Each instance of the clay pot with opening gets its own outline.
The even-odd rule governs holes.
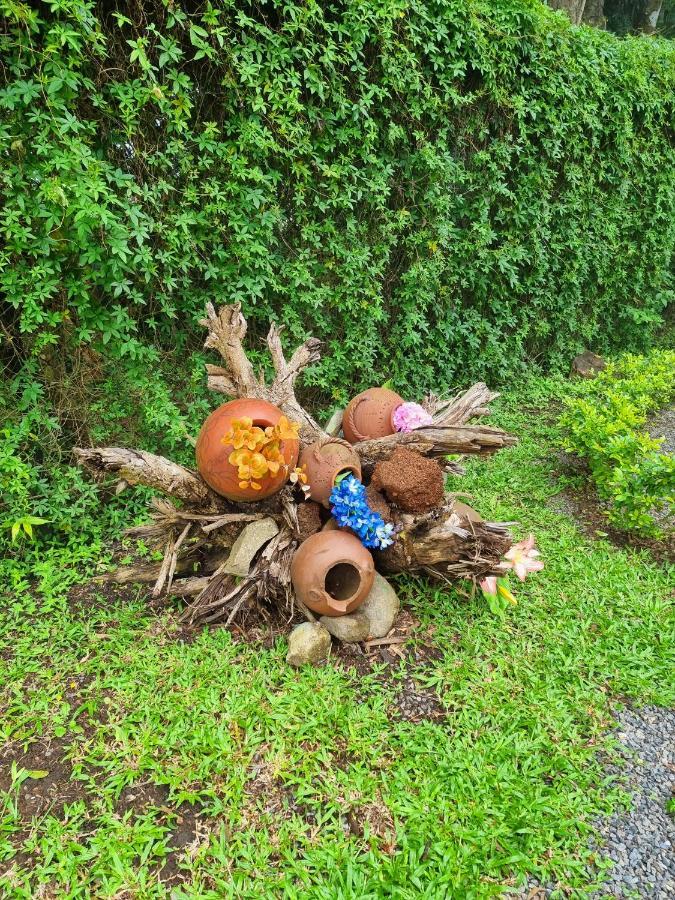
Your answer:
[[[288,468],[282,467],[276,475],[270,475],[261,480],[261,490],[255,490],[251,487],[240,488],[237,467],[229,462],[228,458],[233,449],[232,445],[224,444],[222,440],[231,427],[233,421],[245,417],[252,419],[254,424],[263,429],[277,424],[282,415],[281,410],[270,402],[253,398],[242,398],[225,403],[212,412],[205,421],[199,433],[196,445],[196,460],[200,475],[213,490],[230,500],[250,502],[268,497],[279,491],[287,481],[289,473],[296,465],[299,452],[299,442],[295,440],[285,440],[281,442],[281,452]]]
[[[293,558],[291,566],[291,578],[297,597],[310,609],[317,614],[335,617],[351,613],[363,603],[372,587],[375,573],[373,557],[355,536],[339,530],[320,532],[311,536],[300,545]]]
[[[351,400],[344,412],[342,426],[345,439],[351,443],[384,437],[395,433],[395,429],[392,419],[395,409],[403,403],[403,399],[395,392],[386,388],[371,388],[359,394]]]
[[[335,438],[327,440],[321,440],[307,446],[302,452],[300,458],[300,466],[304,466],[307,475],[311,498],[325,507],[329,508],[329,500],[336,478],[341,472],[348,471],[352,472],[356,478],[361,479],[361,467],[358,455],[346,441]]]

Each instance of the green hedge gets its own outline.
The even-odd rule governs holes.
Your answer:
[[[496,381],[517,374],[528,361],[559,367],[584,344],[600,351],[648,346],[673,295],[672,264],[675,237],[675,51],[667,41],[615,37],[593,29],[577,29],[533,0],[385,0],[176,3],[158,0],[119,5],[72,0],[35,4],[0,0],[4,23],[0,39],[2,190],[0,277],[4,351],[14,371],[31,357],[49,373],[62,372],[83,342],[114,357],[153,358],[158,349],[196,342],[203,303],[241,301],[260,332],[270,316],[286,323],[289,344],[311,331],[327,340],[326,359],[311,373],[315,385],[338,396],[386,377],[413,395],[478,376]]]
[[[609,501],[608,518],[617,527],[659,537],[671,532],[675,523],[675,456],[661,452],[662,439],[652,439],[646,427],[647,416],[672,402],[675,397],[675,351],[660,350],[645,356],[627,355],[611,364],[592,381],[579,384],[572,396],[565,398],[566,410],[559,422],[565,430],[565,448],[586,460],[601,497]]]

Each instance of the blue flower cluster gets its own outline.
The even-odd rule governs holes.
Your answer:
[[[383,549],[391,545],[394,540],[394,525],[385,522],[380,514],[370,509],[367,500],[365,486],[351,473],[335,485],[329,499],[332,513],[339,526],[350,528],[367,548]]]

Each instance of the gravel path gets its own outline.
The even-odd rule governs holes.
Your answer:
[[[648,898],[652,900],[675,900],[675,816],[667,811],[666,805],[675,798],[675,711],[657,707],[644,707],[640,709],[625,708],[618,713],[615,737],[623,746],[618,760],[607,768],[608,773],[619,777],[631,796],[631,809],[618,811],[608,819],[600,819],[595,824],[597,837],[592,846],[599,856],[611,859],[614,866],[607,872],[602,888],[591,895],[596,900],[603,898]],[[518,897],[538,900],[549,897],[555,892],[552,886],[541,887],[531,881]]]
[[[607,876],[604,889],[596,893],[595,897],[646,897],[655,900],[673,900],[675,896],[675,818],[665,807],[675,796],[675,711],[656,707],[646,707],[639,709],[624,709],[619,713],[616,737],[626,749],[621,751],[622,761],[611,766],[608,771],[624,778],[626,787],[632,793],[632,809],[618,812],[609,819],[597,823],[599,837],[598,848],[615,863]]]

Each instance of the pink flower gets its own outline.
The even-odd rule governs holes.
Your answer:
[[[515,544],[509,549],[505,555],[506,562],[502,563],[503,568],[513,569],[520,581],[525,581],[528,573],[543,570],[544,564],[542,560],[538,559],[539,553],[535,548],[535,537],[531,533],[527,539]]]
[[[417,428],[428,426],[433,424],[432,416],[420,405],[414,402],[404,402],[395,409],[392,419],[396,431],[408,433]]]
[[[481,591],[485,594],[493,596],[497,595],[497,576],[488,576],[480,581],[479,584]]]
[[[488,601],[492,598],[500,597],[512,605],[516,605],[516,600],[509,588],[508,581],[504,578],[498,578],[495,576],[488,576],[479,582],[479,586],[483,594]]]

